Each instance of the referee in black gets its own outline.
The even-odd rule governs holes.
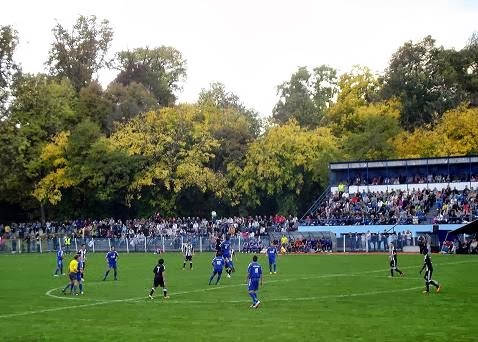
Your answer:
[[[164,299],[168,299],[169,297],[167,293],[167,290],[165,282],[165,272],[164,259],[160,258],[162,259],[159,259],[157,264],[154,268],[153,271],[154,275],[153,286],[151,289],[149,296],[150,299],[154,299],[153,295],[155,292],[157,287],[159,286],[162,288],[163,292]]]

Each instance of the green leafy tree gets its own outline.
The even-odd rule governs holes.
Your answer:
[[[316,196],[318,190],[317,185],[323,186],[327,184],[328,173],[327,164],[339,156],[338,141],[331,133],[329,129],[323,128],[308,130],[300,127],[297,122],[291,121],[283,125],[271,128],[268,132],[250,145],[247,154],[244,168],[230,167],[231,178],[235,180],[235,191],[242,195],[242,201],[248,208],[256,208],[272,199],[275,203],[273,210],[283,214],[298,214],[298,206],[302,199],[309,200],[306,195]]]
[[[245,117],[249,125],[248,129],[252,135],[256,137],[260,134],[262,124],[258,113],[254,110],[250,108],[247,108],[236,94],[227,91],[225,85],[216,81],[215,83],[211,83],[209,89],[202,89],[199,95],[198,105],[212,105],[224,111],[233,111]]]
[[[9,100],[12,86],[14,81],[20,70],[20,66],[15,62],[14,57],[15,50],[18,44],[18,36],[17,31],[10,26],[0,26],[0,120],[4,120],[7,115],[7,104]]]
[[[278,87],[279,102],[274,107],[272,116],[273,122],[281,124],[286,122],[290,119],[295,119],[301,126],[314,128],[319,125],[325,113],[332,103],[337,92],[337,73],[335,69],[325,65],[322,65],[314,69],[312,73],[305,67],[300,67],[291,77],[289,81],[285,82]]]
[[[96,16],[86,16],[80,15],[71,30],[64,27],[59,23],[53,28],[54,41],[51,47],[47,63],[51,74],[60,78],[66,77],[70,80],[77,92],[82,88],[87,86],[93,79],[97,72],[109,64],[108,53],[113,36],[113,31],[109,24],[108,20],[98,21]]]
[[[116,54],[116,61],[119,72],[114,82],[127,86],[133,82],[141,84],[152,94],[160,106],[170,106],[174,104],[176,100],[175,92],[180,89],[180,83],[186,76],[186,62],[179,51],[172,47],[163,46],[152,49],[148,48],[138,48],[131,51],[122,51]]]
[[[435,45],[435,41],[430,35],[417,43],[407,42],[396,51],[391,60],[383,81],[383,98],[388,99],[394,97],[400,99],[402,105],[401,122],[404,128],[413,129],[422,125],[431,123],[446,111],[457,106],[461,102],[467,99],[467,94],[460,83],[456,81],[456,77],[450,77],[450,70],[454,69],[453,65],[447,64],[451,60],[444,55],[450,55],[449,51]]]
[[[157,103],[154,97],[141,83],[131,82],[130,84],[124,85],[117,83],[111,83],[106,90],[106,94],[108,98],[114,105],[114,109],[105,119],[105,126],[109,132],[113,132],[115,123],[124,123],[140,114],[151,110],[157,107]]]
[[[139,170],[129,188],[129,196],[131,202],[139,200],[143,197],[147,199],[147,204],[151,209],[160,210],[164,214],[174,214],[178,208],[178,198],[184,191],[193,188],[202,193],[211,192],[221,197],[224,190],[223,177],[212,170],[209,165],[214,156],[213,152],[219,145],[218,141],[212,137],[208,124],[205,120],[205,115],[198,106],[184,105],[180,106],[153,111],[134,118],[129,122],[121,126],[111,137],[113,145],[132,156],[143,157],[139,163]]]

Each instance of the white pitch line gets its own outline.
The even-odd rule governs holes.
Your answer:
[[[308,297],[286,298],[273,298],[267,299],[267,302],[276,301],[301,301],[316,300],[336,298],[356,297],[363,296],[367,296],[388,293],[392,293],[408,291],[416,290],[424,288],[421,286],[419,287],[414,287],[402,289],[390,290],[381,290],[366,292],[334,295],[316,296]],[[251,300],[245,300],[215,301],[211,301],[177,300],[173,300],[166,303],[179,304],[208,304],[231,303],[247,303]]]
[[[133,301],[144,300],[144,297],[134,297],[136,298],[121,299],[95,302],[93,303],[59,307],[37,310],[20,312],[0,315],[0,318],[6,318],[22,316],[43,313],[60,311],[64,310],[81,308],[107,304],[114,303],[129,302]],[[297,280],[315,279],[331,277],[344,276],[353,276],[358,274],[371,273],[383,272],[389,270],[387,269],[381,270],[366,271],[358,273],[344,274],[334,274],[326,275],[315,277],[286,279],[280,280],[272,280],[265,283],[268,283]],[[225,288],[230,287],[245,286],[245,284],[235,284],[233,285],[229,285],[217,287],[188,291],[178,292],[173,295],[184,294],[207,291]],[[448,263],[436,264],[439,265],[448,265],[475,262],[471,260],[467,261],[461,261]],[[407,267],[402,267],[405,269],[410,268],[414,268],[414,266]],[[59,297],[63,299],[65,297]],[[56,289],[52,289],[53,291]]]

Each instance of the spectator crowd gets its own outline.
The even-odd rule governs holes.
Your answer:
[[[477,191],[467,189],[460,191],[448,187],[441,190],[432,190],[428,189],[418,190],[393,190],[376,192],[364,191],[355,193],[339,192],[331,193],[313,213],[305,218],[303,223],[307,225],[341,226],[352,225],[380,225],[438,223],[463,223],[472,220],[478,216],[478,206]]]
[[[384,176],[364,177],[360,175],[347,179],[338,182],[350,186],[381,185],[389,185],[412,184],[441,183],[473,182],[478,182],[478,174],[474,175],[458,174],[452,175],[440,174],[417,175],[413,176],[400,176],[390,177]]]

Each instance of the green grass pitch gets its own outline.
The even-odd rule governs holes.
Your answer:
[[[104,253],[89,254],[85,277],[85,296],[64,297],[59,289],[67,283],[66,277],[52,277],[55,266],[55,255],[0,255],[0,341],[98,341],[103,340],[128,341],[360,341],[478,341],[476,325],[478,302],[478,258],[473,256],[433,256],[435,270],[434,278],[443,284],[442,293],[422,294],[424,282],[418,273],[422,263],[422,255],[399,255],[399,265],[408,275],[404,278],[388,278],[388,257],[384,255],[287,255],[278,258],[278,275],[269,275],[266,257],[261,255],[259,260],[265,272],[264,283],[259,295],[263,305],[257,310],[249,309],[250,301],[245,284],[245,271],[252,255],[239,255],[236,261],[237,271],[231,279],[223,278],[220,286],[207,286],[212,253],[197,254],[194,258],[194,271],[182,270],[182,255],[172,253],[163,255],[167,269],[167,285],[171,295],[169,300],[162,300],[160,290],[153,301],[146,299],[152,280],[152,270],[159,256],[151,254],[119,254],[119,281],[101,281],[105,268]],[[71,255],[66,257],[65,264],[69,262]]]

